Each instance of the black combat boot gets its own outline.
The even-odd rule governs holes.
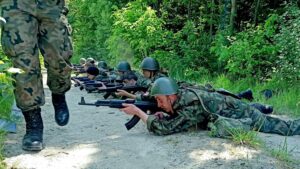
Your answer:
[[[260,103],[250,103],[250,107],[251,106],[257,109],[261,112],[265,114],[271,114],[273,111],[273,107],[269,105],[264,105]]]
[[[25,150],[30,151],[39,151],[43,149],[44,148],[43,141],[43,123],[41,115],[41,109],[39,108],[34,110],[23,112],[22,112],[24,116],[26,124],[26,133],[23,138],[22,144],[22,148]]]
[[[266,90],[262,90],[260,93],[266,98],[264,99],[270,99],[273,95],[273,91],[269,89],[264,89]]]
[[[253,93],[251,89],[247,89],[249,90],[243,91],[237,94],[238,97],[246,99],[250,101],[251,101],[255,98],[253,98]]]
[[[67,124],[69,120],[69,112],[67,104],[65,99],[65,95],[63,94],[56,94],[52,93],[52,102],[54,107],[55,113],[55,120],[58,125],[63,126]]]

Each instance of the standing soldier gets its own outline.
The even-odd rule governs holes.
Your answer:
[[[63,126],[67,124],[69,120],[69,112],[65,98],[65,93],[70,89],[71,85],[70,77],[71,71],[71,64],[69,60],[72,56],[73,50],[70,35],[71,28],[67,22],[66,15],[68,11],[63,0],[58,1],[40,0],[31,1],[23,0],[0,0],[2,15],[8,22],[3,26],[2,37],[2,46],[5,53],[12,61],[14,67],[19,68],[25,73],[13,74],[15,91],[14,90],[17,106],[21,109],[25,119],[26,125],[26,133],[23,138],[22,147],[24,150],[35,151],[39,151],[44,148],[43,141],[43,123],[41,115],[41,106],[45,104],[45,99],[42,80],[41,68],[39,60],[39,50],[43,56],[48,77],[47,84],[52,93],[52,101],[55,112],[55,120],[58,125]]]

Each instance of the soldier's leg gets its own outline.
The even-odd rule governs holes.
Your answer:
[[[267,116],[255,109],[253,109],[251,114],[250,115],[252,122],[251,126],[252,128],[261,132],[269,133],[273,133],[287,136],[294,135],[299,135],[300,133],[300,120],[291,121],[287,121],[277,118],[269,116]]]
[[[41,21],[39,27],[39,47],[44,58],[45,62],[45,67],[47,68],[48,76],[47,83],[52,93],[52,101],[54,106],[55,112],[55,119],[58,125],[63,126],[67,124],[69,119],[69,113],[67,105],[65,99],[65,93],[70,89],[71,85],[70,74],[71,76],[71,66],[70,59],[72,55],[72,46],[69,31],[66,24],[67,24],[65,16],[60,13],[62,9],[57,6],[53,5],[48,7],[51,11],[44,10],[40,11]]]
[[[13,77],[15,80],[14,84],[15,90],[14,90],[17,106],[21,109],[26,121],[26,133],[23,139],[23,149],[28,150],[41,150],[43,146],[42,144],[43,138],[43,124],[39,107],[44,104],[44,94],[42,80],[42,76],[40,70],[40,65],[38,55],[37,35],[38,33],[38,22],[33,16],[23,10],[19,9],[16,0],[9,5],[8,1],[1,1],[2,15],[6,20],[8,22],[4,25],[2,33],[2,47],[4,52],[11,60],[14,67],[21,69],[23,73],[14,74]]]
[[[300,124],[300,120],[293,123],[291,122],[293,121],[285,121],[281,119],[269,116],[262,113],[257,109],[253,107],[248,104],[243,102],[238,99],[236,99],[227,96],[225,99],[224,105],[220,105],[218,106],[222,109],[216,113],[218,114],[225,117],[229,118],[238,119],[250,118],[251,120],[250,126],[255,130],[257,130],[261,132],[270,133],[274,133],[282,135],[290,135],[299,134]]]

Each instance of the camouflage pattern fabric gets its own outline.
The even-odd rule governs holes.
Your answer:
[[[147,87],[146,88],[150,85],[151,81],[151,80],[146,78],[140,73],[136,71],[133,71],[135,75],[136,75],[138,80],[137,79],[136,85],[143,87]]]
[[[175,115],[171,118],[160,120],[153,115],[149,115],[147,122],[147,127],[149,131],[159,135],[165,135],[174,133],[184,131],[193,126],[209,123],[209,127],[213,129],[215,133],[215,136],[222,137],[230,135],[231,129],[236,128],[247,130],[255,130],[267,133],[274,133],[287,136],[290,135],[300,135],[300,120],[290,121],[286,121],[263,114],[261,112],[242,101],[234,98],[230,96],[226,96],[216,92],[198,89],[193,89],[181,88],[177,94],[178,98],[173,105]]]
[[[155,80],[156,80],[161,77],[165,77],[167,76],[161,73],[158,73],[150,79],[145,78],[144,76],[140,79],[143,79],[139,81],[139,80],[138,78],[137,85],[148,88],[147,93],[150,93],[151,87]],[[146,101],[153,100],[154,98],[148,95],[138,94],[137,95],[136,101],[137,100],[141,100]]]
[[[55,1],[51,0],[0,0],[2,15],[8,22],[2,27],[2,47],[4,52],[12,61],[14,67],[22,69],[24,73],[14,75],[15,96],[18,107],[25,112],[41,106],[45,103],[41,72],[41,68],[39,60],[39,50],[43,56],[48,75],[47,84],[52,92],[56,94],[62,94],[69,90],[71,85],[70,77],[71,71],[71,64],[69,61],[72,55],[73,50],[70,36],[71,28],[67,21],[66,15],[61,14],[65,7],[65,3],[64,0],[59,0]]]

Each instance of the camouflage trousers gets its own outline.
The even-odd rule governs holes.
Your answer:
[[[239,100],[230,97],[226,97],[226,101],[225,104],[231,108],[226,108],[214,114],[214,118],[213,123],[209,123],[209,128],[214,132],[212,132],[215,136],[220,137],[224,137],[229,136],[233,134],[234,130],[238,129],[247,130],[254,130],[266,133],[271,133],[278,134],[286,136],[296,135],[300,135],[300,119],[288,121],[267,115],[263,114],[258,110]]]
[[[2,36],[1,40],[3,51],[11,60],[14,67],[19,68],[25,73],[13,74],[15,90],[15,96],[18,107],[23,111],[31,110],[44,105],[45,99],[42,80],[41,67],[39,60],[39,50],[44,59],[44,63],[47,70],[47,84],[52,93],[59,94],[64,93],[70,89],[71,83],[70,79],[71,69],[70,59],[73,51],[70,35],[71,30],[67,22],[66,16],[63,13],[65,4],[64,0],[0,0],[2,15],[6,20],[7,22],[2,29]]]

